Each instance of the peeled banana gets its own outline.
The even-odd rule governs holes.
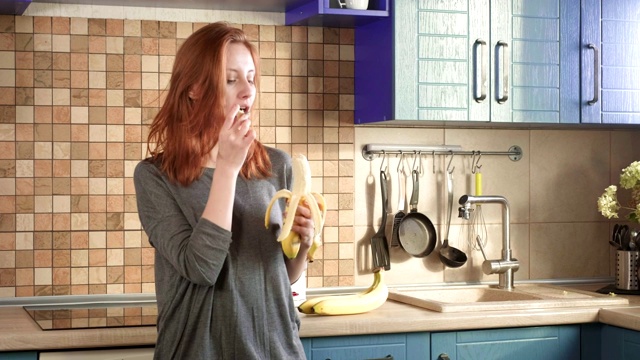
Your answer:
[[[312,298],[302,303],[298,308],[300,312],[307,314],[330,315],[341,315],[356,314],[368,312],[378,308],[387,300],[388,294],[388,288],[384,282],[383,275],[384,269],[381,269],[374,273],[374,280],[371,286],[367,289],[359,293],[351,295],[334,295]]]
[[[280,190],[274,195],[269,204],[265,216],[265,227],[268,228],[271,210],[273,205],[279,198],[287,198],[287,210],[292,208],[292,211],[286,211],[287,215],[283,222],[282,231],[277,239],[281,244],[283,251],[287,257],[292,259],[296,257],[298,253],[300,245],[300,240],[299,235],[291,230],[294,220],[297,207],[302,202],[310,209],[315,228],[313,243],[307,255],[308,261],[313,261],[313,257],[315,252],[322,243],[321,238],[322,231],[326,215],[326,206],[323,196],[315,192],[311,192],[311,173],[307,159],[304,155],[298,154],[292,158],[293,181],[292,186],[292,190],[284,189]]]

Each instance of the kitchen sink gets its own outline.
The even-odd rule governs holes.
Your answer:
[[[628,304],[628,300],[621,297],[565,288],[551,285],[527,284],[523,285],[517,285],[513,291],[509,291],[486,285],[454,286],[448,287],[411,287],[390,289],[388,299],[439,312],[454,312],[527,309],[537,309],[585,306],[583,307],[622,305]]]

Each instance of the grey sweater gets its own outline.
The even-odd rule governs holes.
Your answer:
[[[282,221],[283,201],[273,206],[269,229],[264,228],[264,215],[269,201],[276,191],[291,183],[290,173],[284,168],[291,168],[291,159],[285,152],[268,147],[274,175],[269,179],[255,180],[237,179],[231,233],[201,216],[208,198],[214,169],[207,168],[199,180],[186,187],[172,184],[161,170],[148,159],[139,163],[135,169],[134,178],[140,220],[155,251],[155,278],[158,309],[158,335],[154,359],[304,359],[305,355],[298,332],[300,324],[293,302],[282,250],[276,239]]]

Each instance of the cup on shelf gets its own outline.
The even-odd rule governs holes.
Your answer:
[[[348,9],[362,10],[366,10],[368,7],[369,0],[339,0],[340,4],[345,4]]]

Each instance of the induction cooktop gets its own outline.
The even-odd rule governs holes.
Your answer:
[[[23,307],[26,311],[42,330],[63,330],[97,328],[128,327],[137,326],[155,326],[157,318],[157,308],[155,305],[133,306],[121,307],[123,306],[106,306],[92,305],[89,307],[79,307],[74,305],[73,307],[41,308],[43,307]]]

